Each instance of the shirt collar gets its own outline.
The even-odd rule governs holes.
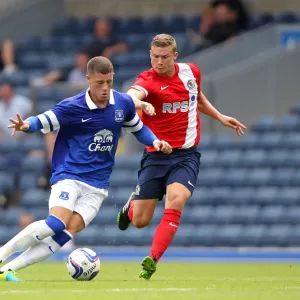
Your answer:
[[[86,91],[85,99],[86,99],[87,106],[88,106],[90,110],[93,110],[98,108],[97,104],[96,106],[95,104],[90,97],[89,92],[90,88],[89,87]],[[110,105],[114,105],[115,104],[115,100],[113,90],[112,88],[110,91],[110,96],[109,103]]]

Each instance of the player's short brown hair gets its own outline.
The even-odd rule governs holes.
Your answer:
[[[150,47],[159,47],[164,48],[170,46],[172,46],[174,52],[178,51],[177,50],[177,47],[175,38],[172,36],[168,34],[158,34],[152,39]]]
[[[88,74],[100,73],[105,75],[113,72],[114,70],[112,62],[107,58],[102,56],[98,56],[89,60],[88,64],[87,65],[87,70]]]

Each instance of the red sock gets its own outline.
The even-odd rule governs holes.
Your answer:
[[[133,217],[133,211],[134,205],[134,201],[133,199],[130,203],[130,207],[128,212],[128,216],[131,221],[132,221]]]
[[[152,246],[150,253],[150,256],[156,260],[157,263],[161,257],[169,246],[172,241],[173,238],[177,231],[178,227],[180,223],[181,211],[173,209],[165,209],[164,211],[164,215],[160,223],[157,228],[153,239]]]

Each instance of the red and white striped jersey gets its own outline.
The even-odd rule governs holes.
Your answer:
[[[153,105],[156,112],[156,116],[148,116],[143,111],[142,118],[143,123],[150,128],[160,140],[165,140],[174,148],[189,148],[197,146],[200,140],[200,118],[198,113],[197,102],[200,91],[200,86],[201,76],[199,68],[195,64],[189,63],[175,63],[176,73],[171,77],[163,77],[157,74],[152,68],[140,74],[132,87],[133,88],[144,92],[146,96],[145,100]],[[147,147],[148,151],[152,152],[156,150],[151,147]]]

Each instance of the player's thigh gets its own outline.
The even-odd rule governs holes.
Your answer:
[[[67,226],[72,217],[74,208],[77,200],[80,196],[80,192],[77,185],[75,181],[66,179],[68,180],[63,180],[58,182],[51,187],[51,192],[49,200],[49,208],[50,214],[55,216],[61,220],[62,220]]]
[[[84,192],[82,196],[78,199],[74,208],[74,212],[75,212],[80,215],[83,221],[84,225],[84,227],[87,227],[92,220],[96,217],[102,205],[103,201],[107,198],[108,194],[107,190],[102,189],[98,189],[91,187],[86,187]]]
[[[182,210],[184,206],[187,201],[192,195],[196,184],[199,171],[200,163],[200,153],[195,152],[195,155],[188,155],[182,162],[177,164],[170,173],[167,179],[166,198],[165,208],[171,208],[175,209]]]

